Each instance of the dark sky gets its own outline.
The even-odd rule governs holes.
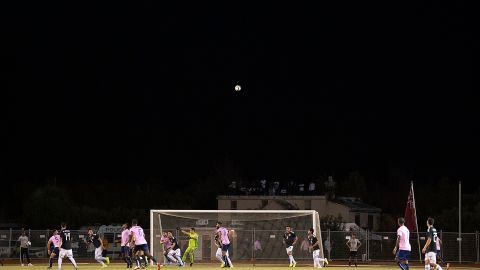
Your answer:
[[[433,1],[417,1],[412,5],[377,3],[332,4],[303,2],[246,3],[232,0],[222,5],[186,4],[175,6],[156,1],[114,2],[107,4],[96,1],[92,4],[62,5],[38,2],[3,8],[1,19],[2,46],[0,79],[6,113],[6,161],[1,172],[9,179],[25,177],[77,176],[138,178],[150,176],[180,177],[188,179],[209,175],[215,165],[229,159],[240,175],[252,179],[263,177],[314,177],[321,174],[354,170],[370,171],[402,168],[420,177],[446,175],[472,183],[480,174],[478,170],[479,154],[478,100],[472,90],[472,21],[468,14],[469,7],[461,1],[444,4]],[[235,84],[242,85],[242,91],[234,92]]]

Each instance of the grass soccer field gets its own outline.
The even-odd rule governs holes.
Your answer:
[[[247,264],[236,264],[233,269],[242,270],[249,270],[253,269],[266,270],[271,270],[292,269],[287,265],[283,266],[279,265],[273,265],[263,264],[259,265]],[[183,267],[173,266],[162,266],[161,269],[221,269],[218,264],[203,264],[199,263],[192,267],[188,266]],[[32,267],[28,267],[26,266],[22,267],[18,265],[9,265],[0,266],[0,269],[11,270],[35,270],[46,269],[47,264],[39,264]],[[356,269],[363,270],[395,270],[400,268],[392,263],[392,265],[378,265],[373,266],[359,265]],[[102,269],[99,264],[91,263],[79,264],[79,270],[97,270]],[[126,269],[126,265],[114,263],[103,269],[108,270],[122,270]],[[333,268],[336,270],[355,270],[355,267],[349,267],[346,265],[334,265],[326,268],[325,270],[329,268]],[[299,264],[294,268],[307,269],[314,269],[312,265],[304,264]],[[454,270],[466,270],[479,269],[474,267],[453,267]],[[72,265],[67,264],[62,267],[63,270],[72,270],[74,269]],[[409,268],[417,270],[423,270],[424,266],[415,266]],[[155,270],[158,268],[151,266],[145,269]],[[53,270],[57,269],[56,264],[52,268]]]

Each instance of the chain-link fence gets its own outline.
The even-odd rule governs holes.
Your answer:
[[[47,258],[47,242],[54,232],[51,230],[30,230],[25,232],[29,239],[31,245],[29,249],[30,258]],[[21,230],[0,230],[0,258],[18,258],[20,253],[19,243],[18,239],[22,232]],[[94,247],[92,243],[88,244],[84,241],[87,235],[87,231],[83,231],[71,230],[72,242],[72,249],[75,258],[94,258]],[[104,243],[106,255],[113,259],[116,259],[120,257],[120,233],[115,233],[104,233],[100,236],[104,239]],[[146,237],[148,237],[148,230],[147,233]]]
[[[234,258],[242,260],[282,260],[286,258],[282,240],[283,231],[250,230],[236,232],[232,245],[230,255]],[[479,233],[462,233],[460,238],[459,233],[439,231],[439,236],[442,242],[442,255],[445,261],[452,262],[480,262],[480,244]],[[362,244],[358,250],[358,259],[362,261],[392,261],[394,257],[392,252],[396,242],[396,232],[378,232],[360,231],[355,233]],[[335,261],[342,260],[348,260],[349,250],[346,244],[352,232],[326,230],[322,232],[323,246],[325,257]],[[0,230],[0,258],[19,258],[19,243],[18,238],[21,234],[21,230]],[[53,232],[52,230],[30,230],[25,232],[32,244],[29,251],[31,258],[47,258],[47,243]],[[81,259],[94,259],[94,248],[92,244],[88,245],[84,242],[87,231],[71,231],[74,257]],[[101,235],[108,241],[106,251],[107,255],[113,260],[120,258],[120,232],[108,232]],[[308,243],[306,239],[307,234],[305,230],[296,230],[298,240],[294,248],[293,252],[296,259],[311,259],[311,255],[308,251]],[[419,244],[421,249],[425,243],[425,233],[420,233],[418,238],[416,233],[411,233],[410,240],[412,246],[411,261],[420,261]],[[210,237],[202,240],[200,244],[202,256],[196,258],[204,260],[215,260],[215,249]],[[182,251],[186,249],[188,242],[186,235],[176,232]],[[147,240],[150,239],[149,230],[145,230]]]
[[[478,231],[474,233],[462,233],[461,236],[457,233],[453,232],[444,232],[440,231],[438,235],[442,242],[441,247],[441,254],[444,260],[448,262],[480,262],[480,252],[479,235]],[[378,232],[363,231],[356,232],[357,238],[361,241],[362,245],[358,251],[360,258],[365,261],[390,261],[394,259],[393,251],[397,239],[396,232]],[[352,232],[327,231],[323,232],[323,239],[329,241],[331,252],[328,251],[328,245],[324,245],[326,256],[333,260],[344,260],[348,259],[348,250],[346,243]],[[411,261],[420,261],[424,258],[420,251],[424,246],[426,242],[426,233],[410,233],[411,255]]]

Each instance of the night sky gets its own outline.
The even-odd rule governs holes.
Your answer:
[[[380,182],[392,171],[401,172],[405,179],[431,184],[446,176],[452,183],[461,180],[469,187],[476,187],[474,181],[479,178],[479,114],[478,100],[472,89],[472,21],[468,13],[469,8],[462,0],[446,4],[435,1],[418,1],[409,5],[361,2],[332,4],[303,2],[247,3],[234,0],[222,5],[186,4],[175,6],[153,1],[97,3],[72,5],[35,2],[3,8],[1,30],[2,40],[0,80],[7,119],[4,123],[4,161],[1,165],[2,178],[11,182],[27,180],[33,185],[52,179],[82,179],[84,185],[94,185],[98,179],[116,184],[140,183],[149,177],[163,179],[162,184],[195,182],[209,177],[215,169],[249,181],[260,179],[312,179],[324,175],[336,175],[337,179],[351,171],[360,171],[372,182]],[[215,182],[206,180],[201,185],[214,186]],[[240,92],[233,91],[236,84],[243,86]]]

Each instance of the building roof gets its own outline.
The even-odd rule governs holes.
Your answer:
[[[377,207],[372,206],[361,201],[360,198],[352,197],[339,197],[334,200],[334,202],[335,202],[343,205],[349,208],[350,208],[350,212],[363,212],[376,213],[380,213],[381,209]]]

